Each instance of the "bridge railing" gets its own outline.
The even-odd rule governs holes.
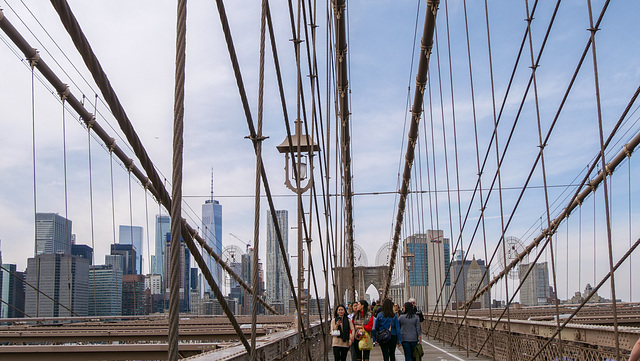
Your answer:
[[[473,354],[477,353],[496,360],[529,360],[543,348],[536,360],[578,360],[583,361],[600,360],[615,360],[615,339],[614,328],[610,326],[599,326],[574,324],[565,326],[560,333],[560,343],[557,337],[545,347],[548,341],[557,331],[556,321],[550,321],[500,320],[492,332],[495,322],[489,318],[469,317],[461,324],[462,319],[454,316],[426,318],[423,324],[423,332],[436,339],[441,340],[448,344],[469,350]],[[630,351],[640,335],[640,330],[636,328],[619,327],[618,337],[623,361],[628,359]]]
[[[263,336],[258,338],[256,344],[257,359],[265,361],[270,360],[275,360],[288,361],[300,359],[298,353],[299,341],[298,332],[295,328]],[[317,321],[312,323],[308,333],[308,345],[313,361],[323,360],[324,356],[331,346],[331,341],[328,331],[328,324],[321,321]],[[212,351],[188,358],[188,360],[197,361],[207,361],[216,360],[233,361],[248,360],[249,356],[241,343],[237,345]],[[325,327],[326,340],[323,343],[323,336],[322,327]],[[307,359],[306,355],[301,359]]]

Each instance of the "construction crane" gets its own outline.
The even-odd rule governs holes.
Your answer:
[[[248,251],[251,247],[251,243],[242,239],[238,236],[232,233],[229,233],[229,235],[230,235],[239,241],[245,246],[246,246],[246,250],[245,250],[248,254]]]

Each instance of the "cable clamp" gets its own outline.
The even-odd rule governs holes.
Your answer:
[[[116,140],[114,138],[110,138],[110,142],[107,144],[106,144],[110,153],[112,153],[116,146]]]
[[[2,9],[0,9],[0,21],[2,21],[4,17]]]
[[[58,91],[58,94],[63,102],[66,101],[70,94],[70,90],[67,84],[63,84],[64,86],[64,90],[60,91]]]
[[[131,172],[134,167],[134,162],[132,158],[128,158],[127,161],[127,169],[130,174]]]
[[[96,121],[95,116],[96,115],[90,114],[91,116],[90,118],[86,123],[88,129],[92,129]]]
[[[627,143],[626,145],[625,143],[624,150],[625,154],[627,158],[630,158],[631,157],[631,153],[632,153],[629,146],[629,143]]]
[[[37,66],[40,59],[41,59],[38,51],[35,48],[33,49],[34,53],[31,57],[27,59],[29,62],[30,67],[33,68]]]
[[[263,141],[269,138],[268,136],[254,136],[248,135],[243,138],[248,139],[249,139],[253,141]]]

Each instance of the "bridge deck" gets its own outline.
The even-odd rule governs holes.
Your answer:
[[[488,361],[488,358],[478,357],[471,351],[468,357],[465,351],[442,343],[442,342],[423,335],[423,347],[424,353],[423,360],[457,361],[469,360],[484,361]],[[379,346],[375,345],[370,355],[370,361],[376,361],[383,360],[382,352]],[[401,347],[396,349],[395,355],[397,361],[401,361],[404,360],[404,356]],[[334,361],[332,352],[330,350],[329,360]],[[351,355],[347,355],[347,360],[351,360]]]

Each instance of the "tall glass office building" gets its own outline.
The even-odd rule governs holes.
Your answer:
[[[123,273],[123,257],[120,255],[105,255],[105,265],[90,266],[89,277],[88,316],[118,316],[122,314],[122,297],[123,285],[122,281]]]
[[[71,221],[55,213],[36,213],[36,234],[35,255],[59,253],[71,254],[72,226]]]
[[[412,264],[409,273],[409,283],[411,296],[416,299],[417,306],[422,310],[431,312],[435,309],[442,310],[448,299],[450,284],[450,275],[447,271],[451,260],[449,239],[443,237],[443,230],[427,230],[426,233],[413,234],[405,239],[405,250],[413,254]]]
[[[222,251],[222,207],[218,201],[211,198],[202,205],[202,230],[204,239],[217,255],[221,255]],[[205,256],[208,268],[212,273],[214,279],[220,288],[222,289],[222,267],[216,263],[213,257]],[[210,292],[210,286],[205,282],[204,292]]]
[[[153,257],[153,261],[151,267],[151,274],[160,274],[164,281],[165,273],[164,266],[166,257],[165,253],[166,247],[166,234],[170,232],[170,216],[156,215],[155,230],[155,257]]]
[[[271,212],[267,210],[267,224],[266,283],[266,301],[274,307],[277,311],[285,314],[289,313],[289,299],[291,296],[291,291],[284,265],[285,260],[282,256],[279,246],[277,235]],[[285,250],[288,250],[288,211],[284,210],[276,210],[276,217],[278,225],[282,235]]]
[[[135,267],[137,274],[144,274],[142,267],[143,263],[142,261],[143,257],[143,227],[138,226],[119,225],[119,244],[133,244],[136,250],[136,254]]]

